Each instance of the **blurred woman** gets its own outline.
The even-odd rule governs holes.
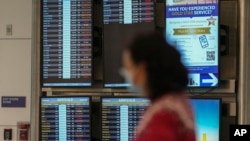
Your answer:
[[[195,128],[193,112],[187,96],[184,91],[188,83],[188,72],[181,61],[181,55],[175,48],[168,44],[163,36],[157,33],[144,33],[136,36],[124,50],[123,53],[123,71],[124,77],[132,83],[144,97],[148,97],[151,101],[150,105],[139,124],[136,132],[135,141],[195,141]]]

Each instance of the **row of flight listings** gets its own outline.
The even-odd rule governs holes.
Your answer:
[[[93,66],[92,68],[93,56],[92,54],[93,50],[93,5],[91,0],[42,0],[41,5],[42,24],[41,28],[42,34],[41,38],[42,58],[41,64],[42,72],[42,87],[91,87],[93,84]],[[123,77],[119,74],[119,70],[122,66],[121,54],[124,40],[127,36],[132,34],[137,31],[155,30],[155,4],[154,0],[102,0],[103,10],[103,51],[104,61],[103,65],[104,87],[128,87],[130,84],[125,83]],[[216,47],[216,42],[217,36],[213,37],[208,30],[216,31],[215,21],[212,21],[211,27],[201,27],[192,29],[189,31],[196,31],[198,35],[187,35],[173,34],[173,38],[176,43],[182,43],[189,46],[180,46],[179,49],[185,55],[186,60],[194,61],[185,63],[191,72],[190,77],[189,86],[196,87],[218,86],[218,44]],[[165,18],[166,24],[177,23],[173,21],[179,18],[185,19],[185,17],[173,17],[173,15]],[[193,16],[187,19],[205,20],[205,26],[207,26],[207,17],[197,17]],[[166,6],[166,11],[168,16],[171,7],[176,8],[175,3],[178,4],[177,0],[172,6]],[[190,1],[186,7],[194,7],[198,5]],[[193,47],[189,42],[198,43],[199,49]],[[173,27],[176,32],[183,32],[177,28]],[[201,51],[199,58],[197,58],[197,51]],[[196,41],[192,42],[189,38]],[[209,5],[217,5],[212,3]],[[200,35],[201,33],[208,35]],[[166,34],[168,34],[167,27]]]
[[[110,141],[129,141],[135,138],[135,130],[148,106],[150,101],[146,98],[142,97],[122,96],[116,97],[111,97],[103,96],[98,104],[99,110],[95,111],[95,114],[100,116],[96,118],[92,118],[94,117],[91,111],[93,104],[90,96],[52,96],[50,97],[40,97],[40,131],[39,129],[40,137],[39,141],[89,141],[93,140]],[[217,98],[190,98],[190,102],[194,110],[196,125],[196,135],[197,141],[219,141],[220,133],[220,117],[221,99]],[[97,132],[100,131],[98,137],[94,137],[93,132]]]

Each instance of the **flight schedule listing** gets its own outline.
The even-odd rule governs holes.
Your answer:
[[[91,140],[90,129],[90,116],[89,99],[87,98],[44,98],[41,100],[40,123],[40,141],[89,141]]]
[[[149,102],[147,99],[143,98],[103,98],[102,101],[102,141],[129,141],[133,139],[136,133],[135,132],[137,126],[145,111],[148,106]]]
[[[42,56],[43,57],[42,62],[43,86],[48,87],[73,86],[91,86],[92,68],[92,12],[92,4],[91,0],[42,0]]]
[[[104,20],[104,24],[116,23],[123,24],[145,23],[149,23],[154,21],[154,1],[152,0],[103,0],[103,6]]]

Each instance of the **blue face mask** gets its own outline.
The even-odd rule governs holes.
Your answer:
[[[120,70],[120,74],[124,77],[126,85],[127,83],[129,87],[128,87],[131,92],[141,94],[140,90],[134,85],[132,79],[133,79],[132,76],[127,70],[123,68],[123,69]]]

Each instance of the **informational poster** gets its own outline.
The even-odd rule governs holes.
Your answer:
[[[189,87],[213,87],[218,86],[218,38],[219,16],[219,11],[218,0],[166,0],[166,37],[168,42],[179,50],[182,55],[182,60],[185,65],[189,70]]]

